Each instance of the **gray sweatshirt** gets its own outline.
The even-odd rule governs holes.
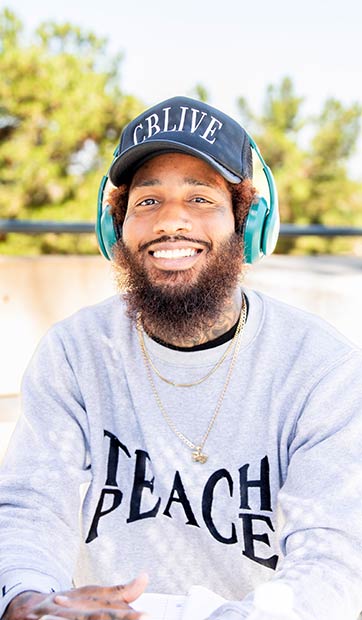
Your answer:
[[[252,607],[253,591],[260,583],[276,579],[292,588],[295,610],[302,620],[355,620],[362,607],[362,353],[324,321],[248,289],[249,313],[237,361],[219,413],[205,445],[207,463],[192,462],[190,449],[172,431],[162,415],[150,385],[135,328],[126,316],[123,300],[117,296],[95,306],[84,309],[53,327],[43,338],[23,379],[23,412],[0,472],[0,584],[3,610],[14,595],[28,589],[44,592],[68,589],[74,585],[126,583],[142,569],[150,573],[149,591],[185,594],[191,585],[202,584],[230,600],[214,617],[237,620],[247,617]],[[207,380],[191,388],[175,388],[153,375],[161,402],[176,428],[196,444],[206,431],[226,379],[231,354]],[[228,344],[197,352],[176,352],[145,337],[146,347],[156,367],[165,377],[178,382],[191,382],[206,375],[222,355]]]

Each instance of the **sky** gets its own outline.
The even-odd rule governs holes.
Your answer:
[[[91,0],[0,0],[0,6],[8,6],[20,17],[29,33],[41,22],[50,19],[58,22],[69,21],[108,39],[110,53],[122,52],[121,87],[123,91],[138,96],[147,106],[177,94],[193,95],[195,85],[200,82],[208,91],[211,104],[232,115],[237,115],[236,101],[239,96],[245,97],[253,111],[260,112],[266,88],[269,84],[277,85],[284,76],[292,77],[298,95],[305,97],[302,111],[308,114],[318,113],[326,97],[334,97],[347,104],[357,101],[362,104],[362,0],[302,0],[248,0],[184,0],[180,2],[160,0],[102,0],[97,3]]]

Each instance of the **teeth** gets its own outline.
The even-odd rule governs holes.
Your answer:
[[[159,250],[154,252],[153,255],[155,258],[178,259],[176,258],[189,257],[193,256],[198,253],[197,252],[194,248],[189,248],[187,249],[164,250]]]

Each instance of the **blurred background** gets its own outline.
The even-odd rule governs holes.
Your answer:
[[[122,127],[134,116],[155,103],[179,93],[204,100],[237,118],[253,136],[278,183],[282,224],[322,231],[326,234],[282,234],[275,255],[250,270],[246,284],[323,316],[357,344],[362,344],[361,310],[362,292],[362,148],[361,131],[362,98],[361,83],[362,71],[361,0],[330,0],[328,4],[307,0],[302,3],[285,0],[249,2],[242,0],[167,2],[163,0],[129,2],[104,0],[100,3],[66,0],[40,1],[14,0],[0,4],[0,225],[0,342],[1,346],[0,401],[0,431],[4,447],[18,413],[21,376],[38,341],[49,325],[88,303],[94,303],[115,292],[110,267],[99,255],[93,228],[99,182],[109,167]],[[60,232],[48,224],[80,223],[90,232]],[[43,233],[31,234],[30,224],[46,222]],[[10,232],[21,222],[25,232]]]

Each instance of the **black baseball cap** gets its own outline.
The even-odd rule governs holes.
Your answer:
[[[178,96],[162,102],[150,108],[126,125],[122,132],[119,145],[115,153],[115,158],[109,170],[109,177],[114,186],[118,186],[127,181],[144,162],[157,155],[169,152],[180,152],[195,156],[204,160],[231,183],[238,183],[244,179],[252,177],[253,168],[250,141],[247,133],[239,123],[221,111],[203,102],[186,97]]]

